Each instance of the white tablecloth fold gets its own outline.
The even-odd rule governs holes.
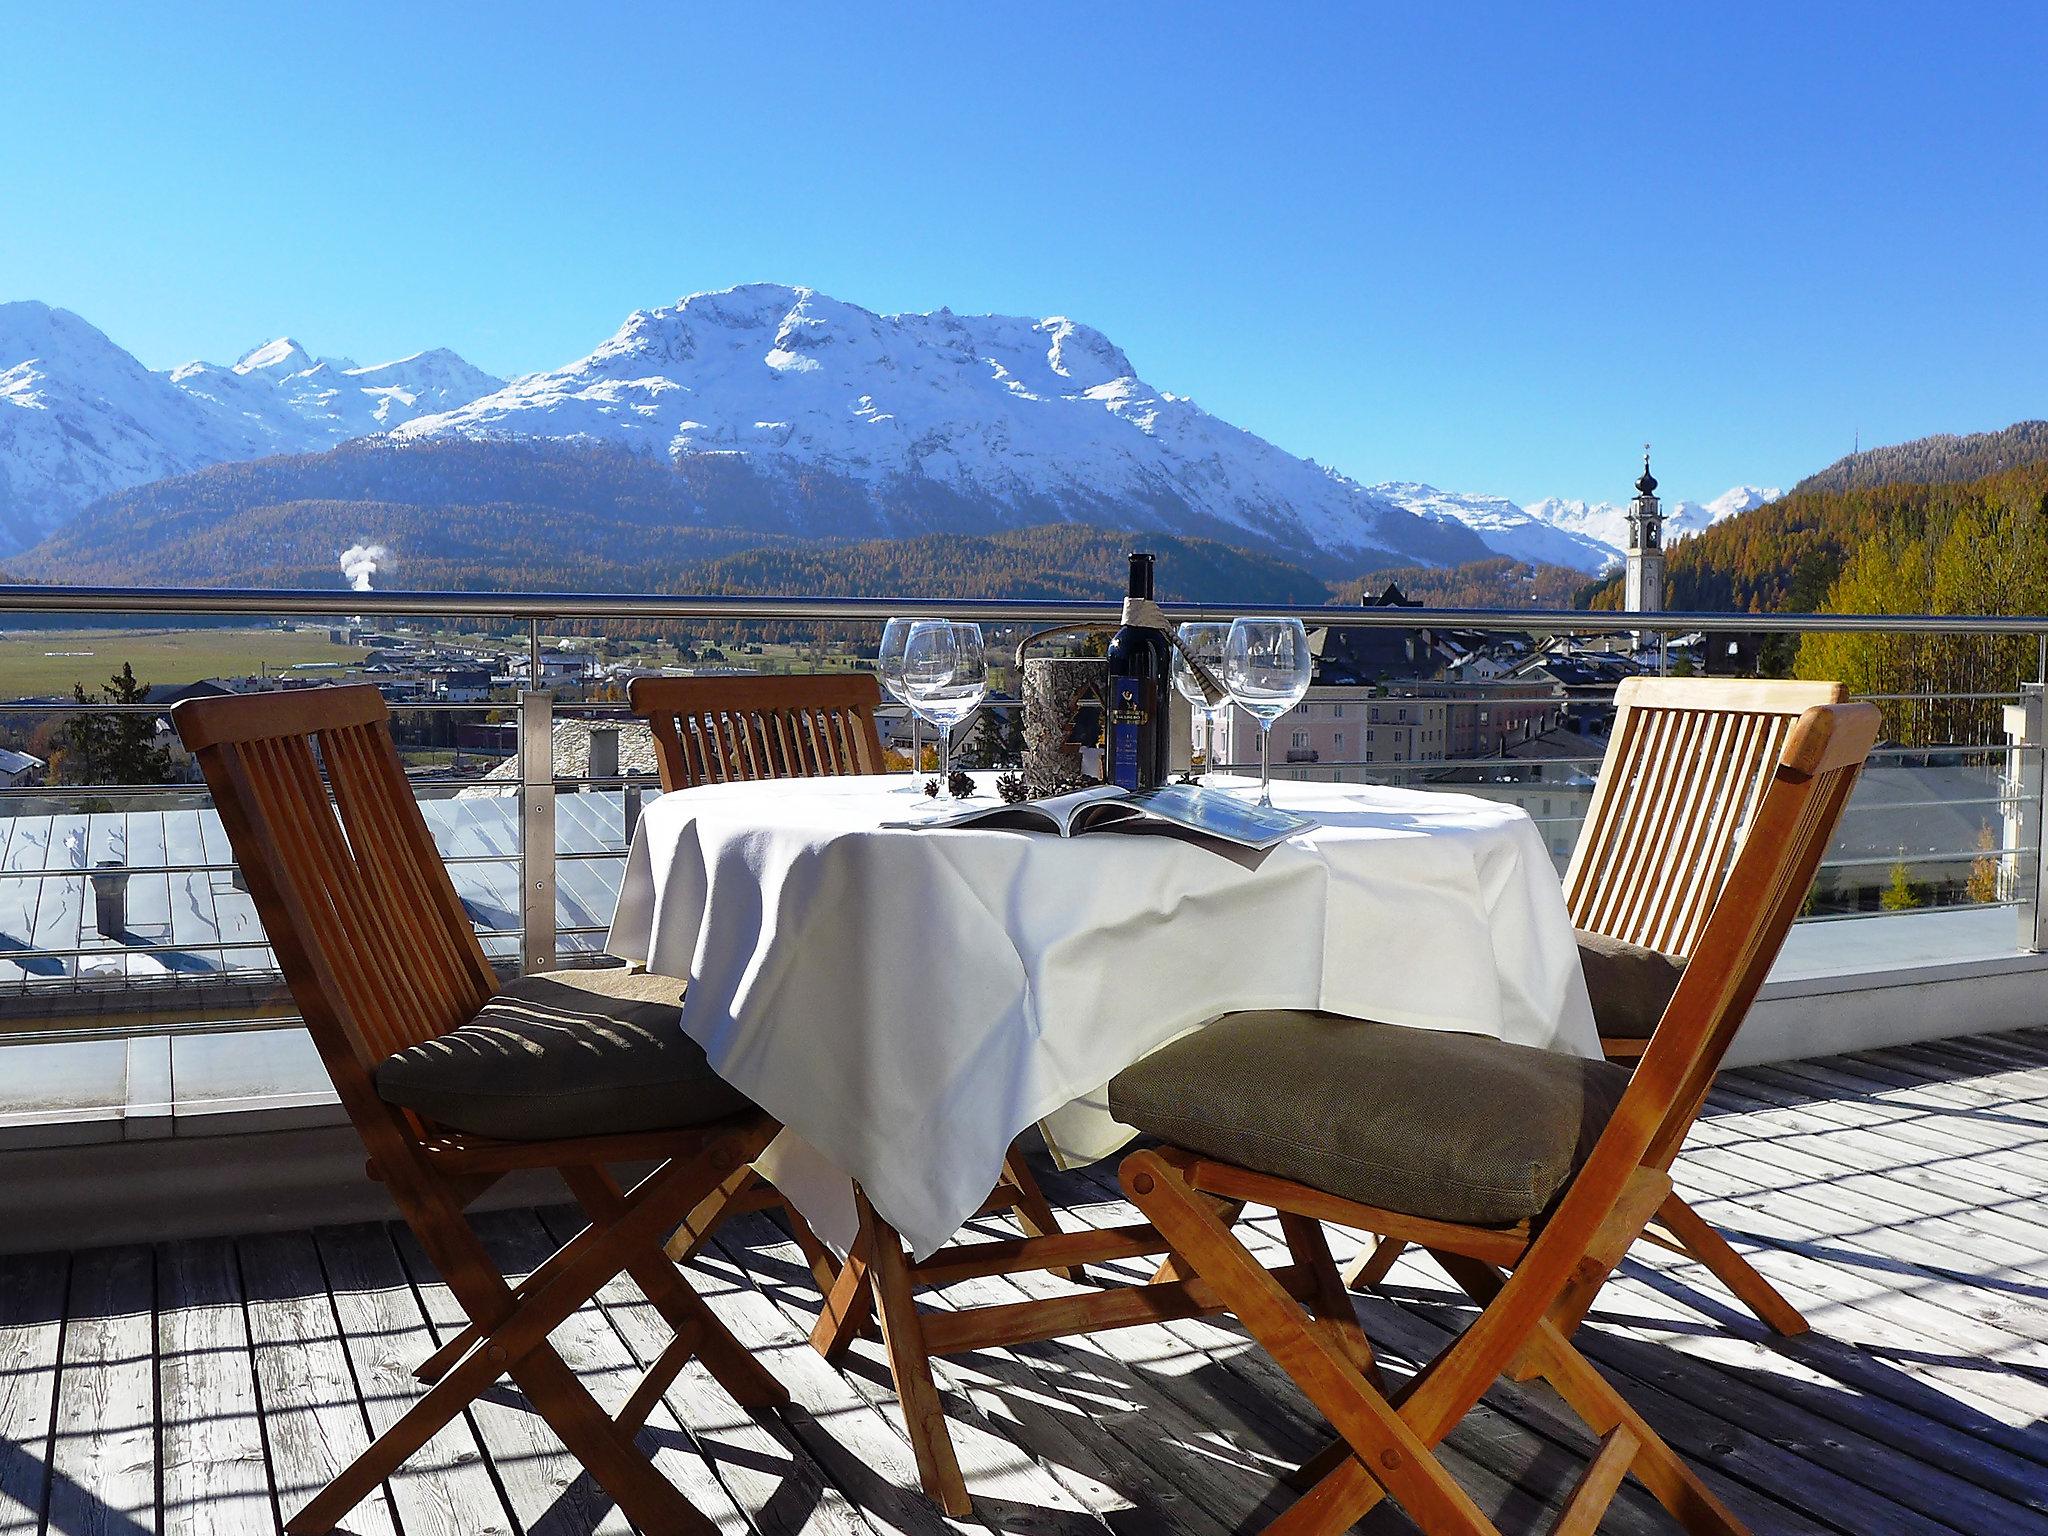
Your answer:
[[[689,980],[682,1021],[719,1073],[789,1127],[760,1165],[828,1239],[844,1247],[854,1234],[849,1175],[922,1257],[939,1247],[989,1194],[1012,1139],[1038,1120],[1067,1158],[1104,1157],[1129,1137],[1102,1108],[1102,1085],[1132,1061],[1227,1011],[1263,1007],[1308,1008],[1597,1056],[1599,1047],[1558,878],[1536,828],[1520,809],[1472,797],[1356,786],[1276,783],[1275,802],[1316,816],[1319,826],[1267,854],[1226,853],[1164,835],[1094,834],[1070,840],[1007,831],[882,829],[916,808],[897,780],[850,778],[713,786],[661,797],[640,819],[608,945],[610,953]]]

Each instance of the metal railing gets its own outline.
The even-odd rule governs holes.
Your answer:
[[[589,951],[603,924],[562,920],[562,882],[569,867],[616,864],[622,857],[648,776],[565,774],[555,760],[555,732],[565,710],[580,717],[625,716],[623,705],[562,701],[529,683],[545,676],[548,632],[610,621],[711,626],[816,624],[842,632],[876,628],[889,616],[942,614],[1024,632],[1039,626],[1112,619],[1109,603],[937,599],[294,591],[0,586],[0,626],[34,615],[481,621],[514,629],[500,644],[523,650],[527,686],[517,698],[487,703],[394,699],[397,712],[511,713],[517,778],[498,782],[517,800],[515,849],[446,856],[452,870],[491,865],[516,872],[515,923],[478,924],[502,961],[537,970]],[[2035,638],[2035,675],[2004,691],[1872,694],[1886,703],[1958,702],[2015,705],[2022,722],[2010,739],[1882,750],[1870,777],[1932,751],[1984,761],[1983,785],[1955,795],[1905,795],[1851,809],[1849,815],[1995,809],[1999,832],[1987,843],[1840,854],[1823,867],[1841,873],[1903,865],[1956,872],[1990,861],[1998,870],[1998,895],[1972,904],[2015,908],[2019,948],[2048,948],[2040,901],[2043,812],[2043,684],[2048,682],[2048,617],[1678,614],[1297,606],[1259,609],[1323,626],[1550,636],[1634,636],[1668,668],[1673,635],[1857,633]],[[1275,775],[1426,784],[1538,803],[1584,793],[1601,758],[1591,751],[1533,760],[1484,756],[1405,764],[1349,759],[1275,765]],[[1601,707],[1603,689],[1531,691],[1526,681],[1496,694],[1482,684],[1421,680],[1406,697],[1453,707],[1543,705],[1574,711]],[[562,796],[616,792],[621,813],[619,847],[560,848]],[[135,803],[149,796],[204,797],[194,786],[65,786],[0,788],[0,826],[16,803],[72,796]],[[110,952],[80,944],[11,944],[0,930],[0,963],[29,957],[61,964],[75,987],[81,960]],[[235,879],[232,861],[167,858],[126,872],[134,877]],[[0,702],[0,716],[133,711],[162,714],[162,707],[54,701]],[[10,881],[75,879],[88,909],[94,868],[18,870],[0,858],[0,915]],[[1167,603],[1168,616],[1181,620],[1230,618],[1245,609],[1223,603]],[[198,947],[166,941],[119,946],[122,957],[174,957]],[[1550,829],[1577,826],[1571,806],[1539,815],[1530,812],[1555,852],[1561,840]],[[263,954],[259,936],[216,937],[215,953]],[[1498,781],[1466,782],[1479,765],[1501,770]],[[1570,792],[1549,773],[1576,770]],[[280,1022],[274,1010],[248,1023],[263,1028]],[[217,1019],[179,1027],[223,1027]]]

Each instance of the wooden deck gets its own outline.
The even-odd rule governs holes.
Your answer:
[[[1632,1262],[1582,1335],[1591,1355],[1760,1532],[2048,1534],[2048,1029],[1731,1074],[1680,1167],[1680,1183],[1817,1325],[1812,1338],[1774,1341],[1687,1264]],[[402,1229],[359,1227],[0,1260],[0,1536],[267,1532],[411,1399],[410,1367],[458,1321],[448,1298]],[[1100,1532],[1223,1536],[1273,1508],[1274,1473],[1318,1444],[1316,1417],[1231,1324],[1185,1323],[961,1358],[941,1366],[977,1519],[948,1522],[920,1498],[878,1350],[865,1345],[842,1375],[803,1342],[817,1302],[796,1253],[763,1218],[751,1218],[708,1255],[695,1276],[714,1306],[790,1385],[799,1407],[758,1421],[737,1412],[693,1369],[678,1382],[646,1431],[667,1472],[730,1533]],[[577,1533],[628,1529],[507,1386],[447,1430],[348,1525],[356,1533]],[[1571,1486],[1586,1441],[1543,1390],[1500,1387],[1450,1442],[1461,1477],[1508,1529],[1524,1529]],[[623,1284],[556,1334],[566,1356],[613,1405],[667,1335],[634,1289]],[[1405,1261],[1361,1315],[1390,1366],[1433,1351],[1467,1311],[1427,1265]],[[532,1263],[573,1226],[567,1212],[543,1209],[481,1218],[509,1269]],[[1068,1222],[1129,1220],[1103,1168],[1047,1181]],[[959,1287],[960,1300],[1012,1300],[1062,1283],[1026,1276]],[[1647,1497],[1618,1502],[1602,1531],[1667,1530]],[[1384,1510],[1366,1528],[1413,1529]]]

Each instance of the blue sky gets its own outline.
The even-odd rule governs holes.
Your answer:
[[[1108,332],[1148,381],[1347,473],[1510,495],[1622,499],[1646,437],[1669,493],[1705,498],[1738,481],[1789,483],[1850,447],[2048,414],[2047,10],[2037,6],[863,6],[141,6],[0,5],[0,298],[37,297],[78,311],[157,368],[198,356],[222,362],[276,333],[366,362],[445,344],[501,374],[557,365],[589,351],[633,309],[749,279],[804,283],[868,307],[1073,315]]]

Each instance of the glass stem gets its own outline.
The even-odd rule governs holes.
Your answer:
[[[1272,805],[1270,795],[1270,743],[1272,728],[1272,721],[1262,721],[1260,741],[1261,745],[1261,764],[1262,784],[1259,803],[1262,807]]]
[[[940,750],[940,799],[949,800],[953,798],[951,787],[951,730],[946,724],[940,723],[935,726],[939,734]]]
[[[913,787],[921,773],[920,717],[913,711],[910,717],[910,736],[911,740],[910,769]]]

